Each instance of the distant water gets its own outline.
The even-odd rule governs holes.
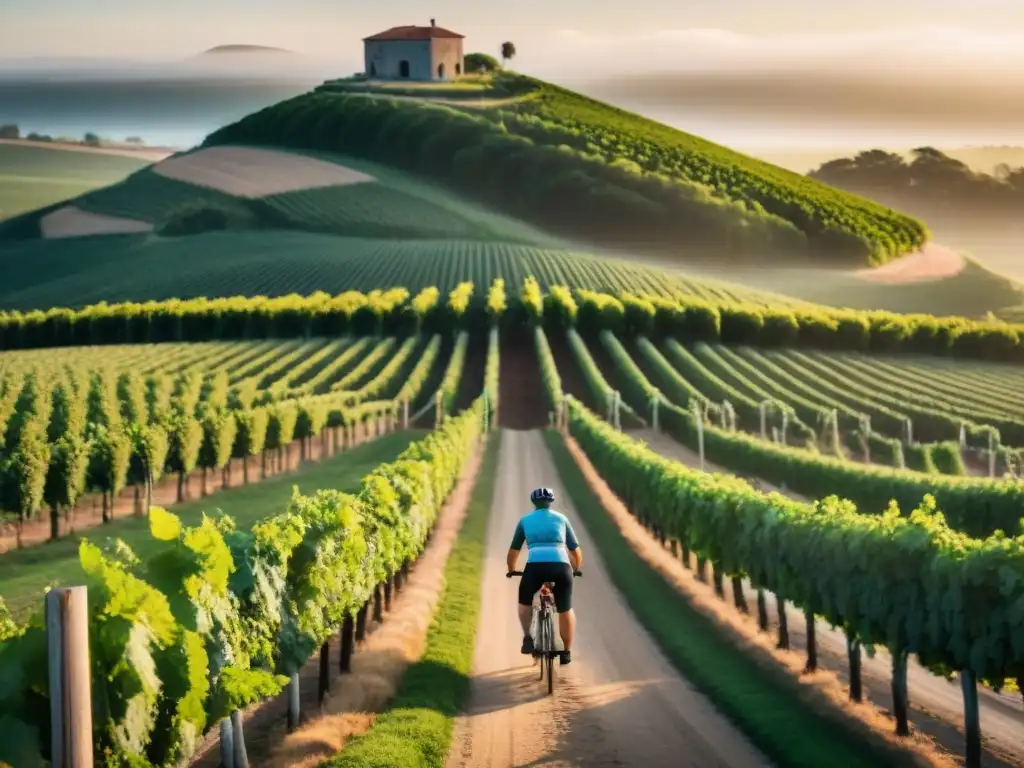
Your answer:
[[[113,141],[139,135],[148,145],[187,148],[200,143],[211,132],[254,111],[306,91],[322,82],[324,77],[253,78],[164,76],[146,79],[83,78],[71,71],[23,76],[0,71],[0,124],[17,123],[23,131],[78,138],[90,131]],[[853,122],[801,108],[798,113],[786,114],[752,105],[744,108],[722,108],[644,93],[632,93],[607,81],[569,81],[563,84],[701,137],[744,151],[834,150],[838,152],[875,147],[914,147],[924,145],[943,147],[1024,144],[1024,123],[1015,126],[932,122],[922,127],[869,117]]]
[[[130,136],[140,136],[148,145],[188,148],[198,144],[211,132],[256,110],[305,92],[323,80],[311,80],[171,79],[132,81],[63,80],[55,76],[48,79],[0,78],[0,124],[16,123],[24,134],[30,132],[80,138],[88,131],[110,140],[121,141]]]

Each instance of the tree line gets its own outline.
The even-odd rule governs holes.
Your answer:
[[[966,164],[932,147],[920,147],[911,151],[909,158],[897,153],[877,149],[861,152],[852,157],[839,158],[826,162],[809,172],[809,176],[837,187],[868,196],[893,206],[898,206],[924,217],[939,220],[966,220],[1019,217],[1024,208],[1024,168],[1001,164],[990,174],[973,170]]]

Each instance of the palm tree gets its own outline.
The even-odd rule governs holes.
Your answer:
[[[509,41],[501,43],[501,57],[504,65],[508,61],[514,58],[516,54],[516,48],[513,42]]]

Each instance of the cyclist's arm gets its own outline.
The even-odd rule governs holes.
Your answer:
[[[526,541],[525,532],[521,522],[517,524],[507,557],[507,572],[515,571],[521,550]]]
[[[579,545],[577,538],[570,522],[566,519],[566,547],[569,553],[570,559],[574,570],[581,570],[583,561],[582,551]]]

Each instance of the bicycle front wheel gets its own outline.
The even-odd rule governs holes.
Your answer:
[[[547,666],[546,672],[548,677],[548,693],[550,696],[553,692],[554,681],[553,676],[553,666],[554,656],[556,652],[554,617],[550,611],[545,618],[544,624],[546,625],[547,643],[545,647],[545,655],[542,664]]]
[[[536,634],[534,642],[534,656],[539,662],[540,667],[538,680],[542,681],[544,676],[545,669],[544,654],[548,641],[546,637],[547,630],[547,626],[546,622],[541,615],[537,615],[535,619]]]

